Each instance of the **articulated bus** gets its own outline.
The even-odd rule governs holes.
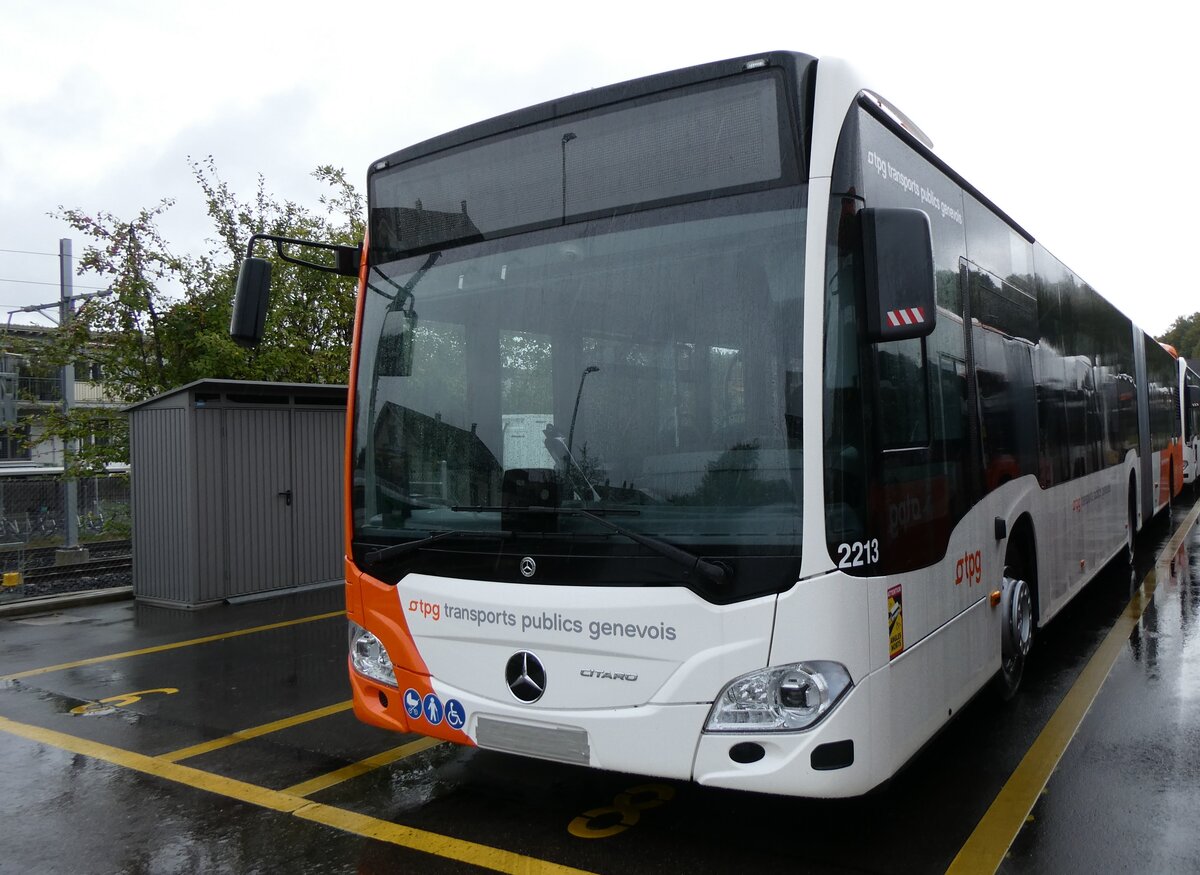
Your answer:
[[[738,789],[820,797],[861,795],[890,777],[990,681],[1004,697],[1016,693],[1032,639],[1183,485],[1177,361],[935,154],[922,131],[842,61],[771,52],[650,76],[516,111],[395,152],[369,167],[367,243],[337,248],[326,269],[360,277],[348,428],[346,598],[354,711],[367,724],[525,756]],[[270,262],[248,256],[239,283],[231,333],[245,344],[262,335]]]

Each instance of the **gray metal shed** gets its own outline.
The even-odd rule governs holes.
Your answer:
[[[202,379],[128,408],[130,423],[130,455],[133,532],[133,590],[138,600],[192,608],[234,597],[341,579],[344,573],[342,480],[347,387]]]

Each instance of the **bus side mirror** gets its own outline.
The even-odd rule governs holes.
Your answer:
[[[275,243],[278,256],[284,262],[342,276],[358,277],[362,254],[362,245],[352,246],[331,244],[267,234],[253,234],[248,242],[247,253],[239,272],[230,327],[230,337],[241,346],[254,347],[262,340],[269,299],[271,265],[270,261],[252,256],[256,242],[261,240]],[[297,258],[285,252],[283,244],[332,251],[334,263],[310,261]]]
[[[242,347],[255,347],[262,338],[269,299],[271,268],[271,263],[265,259],[249,257],[243,261],[238,277],[230,326],[230,337]]]
[[[379,341],[376,362],[376,376],[410,376],[412,371],[417,315],[414,311],[392,310],[385,313]]]
[[[862,226],[866,289],[867,335],[872,342],[891,341],[928,336],[934,331],[936,315],[935,280],[930,222],[925,212],[918,209],[877,208],[861,210],[859,214]]]

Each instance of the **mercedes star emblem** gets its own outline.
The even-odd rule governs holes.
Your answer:
[[[524,577],[529,578],[533,576],[536,572],[537,566],[535,560],[531,557],[525,557],[521,560],[520,567],[520,571]]]
[[[533,654],[527,651],[520,651],[511,656],[506,665],[505,676],[507,684],[514,697],[525,703],[532,703],[538,701],[544,693],[546,684],[546,672],[539,659]]]

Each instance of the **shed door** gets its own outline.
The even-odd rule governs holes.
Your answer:
[[[293,516],[295,547],[294,585],[341,579],[344,574],[343,498],[342,494],[344,451],[345,413],[343,408],[325,410],[295,409],[292,414],[291,442],[293,471],[292,487],[294,491]]]
[[[227,460],[226,469],[226,487],[228,522],[229,595],[240,595],[291,586],[295,580],[293,533],[294,497],[292,479],[290,409],[230,409],[225,411]]]

